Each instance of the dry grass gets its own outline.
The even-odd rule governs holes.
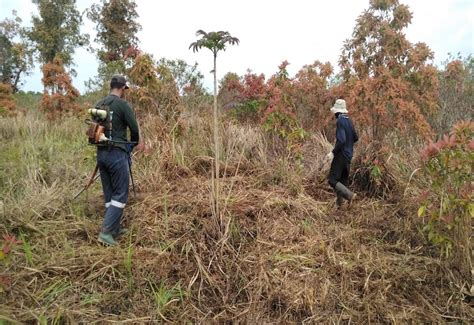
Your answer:
[[[227,123],[222,128],[223,142],[221,179],[223,218],[217,221],[212,215],[210,206],[211,131],[205,117],[187,116],[179,135],[157,118],[149,118],[142,128],[153,149],[148,155],[136,157],[134,168],[139,197],[131,200],[126,210],[125,222],[132,230],[130,235],[120,240],[120,247],[104,248],[95,241],[102,219],[103,205],[98,184],[76,202],[71,202],[70,197],[85,180],[93,165],[91,158],[84,164],[83,158],[93,154],[82,144],[81,121],[70,120],[54,127],[28,117],[0,120],[3,140],[2,151],[9,154],[1,159],[2,201],[4,205],[0,233],[22,234],[25,243],[15,250],[9,265],[1,265],[0,274],[11,277],[11,284],[0,297],[0,320],[60,323],[119,321],[126,323],[143,323],[152,321],[195,322],[225,321],[254,322],[356,323],[415,322],[469,322],[474,316],[464,287],[455,269],[437,258],[418,231],[419,223],[408,198],[417,191],[413,166],[401,167],[403,155],[395,155],[388,168],[404,195],[384,200],[364,195],[346,211],[338,212],[333,210],[334,196],[325,180],[326,171],[321,159],[331,146],[321,135],[314,135],[304,147],[304,169],[298,169],[277,154],[261,132],[254,128]]]

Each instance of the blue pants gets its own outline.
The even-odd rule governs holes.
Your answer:
[[[123,213],[128,197],[130,175],[129,158],[128,154],[120,148],[114,148],[109,151],[107,148],[99,148],[97,151],[97,162],[99,169],[103,189],[105,204],[105,215],[101,232],[114,235],[118,234]]]

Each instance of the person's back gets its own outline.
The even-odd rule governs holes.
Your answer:
[[[348,161],[352,161],[354,144],[358,141],[358,136],[356,132],[352,122],[347,114],[339,113],[337,118],[336,127],[336,144],[333,152],[335,156],[340,150],[343,155]]]
[[[110,111],[112,119],[112,132],[111,136],[106,128],[105,136],[112,140],[113,146],[121,148],[123,150],[127,151],[127,147],[123,142],[129,141],[127,138],[127,128],[130,128],[130,142],[138,142],[139,136],[139,129],[132,109],[127,102],[118,96],[110,93],[109,95],[100,100],[96,105],[97,108],[104,107],[108,107]]]
[[[108,110],[111,118],[111,133],[110,130],[110,124],[106,126],[105,136],[107,137],[109,143],[97,147],[97,165],[99,169],[103,189],[105,205],[105,215],[98,241],[108,245],[117,245],[116,238],[125,232],[125,229],[121,227],[121,220],[128,198],[130,175],[130,154],[134,144],[138,143],[139,139],[139,128],[133,111],[126,101],[122,99],[125,91],[128,87],[126,80],[123,76],[117,75],[112,77],[111,84],[111,94],[107,96],[97,103],[96,107],[100,108],[103,107]],[[130,141],[127,138],[127,128],[130,129],[131,136]]]

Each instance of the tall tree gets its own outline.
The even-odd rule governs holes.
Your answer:
[[[66,68],[71,66],[73,62],[73,55],[76,48],[88,44],[88,35],[81,34],[80,29],[82,22],[82,18],[75,6],[75,0],[32,0],[38,6],[39,16],[33,16],[32,22],[34,26],[28,31],[28,35],[35,45],[42,66],[44,91],[41,103],[41,107],[51,119],[61,118],[64,113],[77,110],[77,106],[74,102],[80,93],[72,86],[72,82]]]
[[[93,4],[87,12],[88,18],[92,20],[96,25],[97,36],[95,41],[103,46],[98,52],[99,59],[104,63],[125,59],[135,53],[137,56],[139,54],[132,51],[137,48],[138,40],[136,35],[142,26],[137,22],[138,14],[136,10],[136,3],[132,0],[102,0],[100,4]]]
[[[196,52],[203,48],[209,49],[213,54],[213,62],[214,70],[213,68],[214,84],[214,105],[213,112],[215,159],[215,167],[212,174],[213,180],[213,205],[215,216],[220,216],[218,203],[219,195],[219,184],[218,180],[219,176],[219,143],[218,128],[219,126],[218,121],[217,98],[217,69],[216,71],[217,56],[218,52],[226,49],[227,45],[239,45],[239,39],[231,36],[229,32],[224,31],[212,32],[207,33],[202,30],[198,30],[195,35],[202,38],[190,44],[189,48]]]
[[[108,80],[115,74],[123,74],[127,75],[127,70],[131,69],[135,64],[135,59],[141,54],[137,46],[139,41],[136,33],[141,29],[141,25],[137,22],[138,14],[136,10],[136,4],[134,0],[101,0],[101,2],[93,5],[87,10],[87,16],[94,22],[97,33],[95,40],[100,46],[96,51],[100,63],[98,69],[98,75],[94,78],[90,80],[88,86],[90,90],[100,90],[104,93],[108,91]]]
[[[76,0],[32,0],[32,2],[38,6],[39,16],[33,16],[32,20],[33,26],[28,33],[29,37],[33,42],[39,55],[39,59],[42,64],[51,63],[55,58],[59,58],[63,62],[64,66],[69,67],[73,62],[73,56],[75,49],[79,46],[84,46],[88,44],[88,35],[81,34],[80,29],[82,22],[82,18],[76,7]]]
[[[14,93],[18,91],[21,84],[21,79],[23,75],[28,75],[33,67],[33,49],[25,34],[25,30],[21,25],[22,20],[17,15],[15,11],[13,11],[13,18],[7,18],[0,22],[0,82],[2,83],[9,84],[12,91]]]
[[[369,127],[372,136],[377,139],[381,139],[387,131],[397,129],[403,132],[415,131],[417,134],[428,135],[432,132],[425,115],[432,113],[437,108],[437,82],[436,69],[431,63],[434,53],[423,43],[411,44],[406,38],[403,31],[411,23],[412,15],[407,5],[400,4],[398,0],[370,0],[370,7],[358,19],[351,39],[345,42],[339,64],[342,70],[347,101],[358,121]]]

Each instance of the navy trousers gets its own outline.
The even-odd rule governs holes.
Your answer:
[[[97,151],[97,162],[99,169],[103,189],[105,204],[105,215],[101,231],[104,233],[109,233],[116,236],[120,230],[120,224],[124,209],[128,200],[129,184],[130,179],[129,160],[128,153],[118,148],[112,148],[110,151],[106,148],[99,148]]]
[[[348,181],[350,169],[350,161],[341,153],[339,153],[334,156],[331,166],[328,178],[329,185],[334,188],[338,182],[339,182],[346,186],[348,185]]]

